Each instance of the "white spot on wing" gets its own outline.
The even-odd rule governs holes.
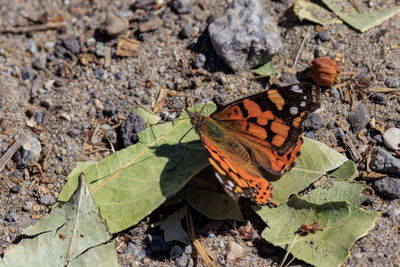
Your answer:
[[[306,100],[307,98],[306,94],[305,96],[304,94],[303,99]]]
[[[222,184],[224,184],[224,182],[222,178],[221,177],[218,172],[215,172],[215,175],[218,181]]]
[[[290,90],[291,90],[297,93],[303,93],[303,91],[298,85],[295,85],[291,86]]]
[[[290,107],[290,112],[292,115],[296,115],[298,112],[298,108],[296,107]]]
[[[302,101],[300,104],[301,107],[305,107],[306,106],[306,102]]]
[[[234,186],[235,188],[235,185],[232,181],[228,180],[227,182],[229,186],[233,188]]]

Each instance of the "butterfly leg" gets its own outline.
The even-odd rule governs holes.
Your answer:
[[[187,143],[186,143],[183,151],[179,159],[171,168],[167,169],[167,172],[174,170],[182,161],[183,163],[184,156],[187,150],[189,145],[192,144],[202,142],[199,140],[193,140],[195,141],[191,141]]]

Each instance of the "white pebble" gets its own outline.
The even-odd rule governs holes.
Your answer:
[[[389,128],[388,131],[387,129],[383,135],[384,142],[387,147],[393,150],[399,150],[400,148],[400,129],[398,128]]]

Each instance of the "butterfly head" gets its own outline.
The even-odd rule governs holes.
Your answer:
[[[204,118],[199,112],[195,111],[196,112],[191,112],[187,110],[187,113],[190,119],[191,123],[192,124],[194,125],[196,129],[201,126],[203,119],[204,121]]]

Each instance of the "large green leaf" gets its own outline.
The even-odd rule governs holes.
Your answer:
[[[23,232],[24,237],[19,244],[10,246],[5,252],[4,258],[0,259],[0,265],[7,266],[98,266],[118,266],[118,262],[115,247],[114,240],[106,244],[112,237],[108,230],[95,206],[88,187],[82,178],[81,187],[74,193],[70,201],[64,205],[56,207],[38,223],[29,227]]]
[[[240,221],[244,220],[239,207],[236,201],[229,196],[225,194],[208,191],[192,187],[186,187],[179,193],[179,197],[186,199],[191,206],[198,211],[209,218],[216,220],[222,220],[231,219]]]
[[[175,195],[186,183],[193,176],[208,165],[206,153],[201,143],[188,143],[199,139],[195,133],[186,113],[185,113],[175,121],[153,126],[146,129],[139,134],[140,141],[136,144],[115,153],[97,163],[91,164],[79,172],[75,170],[68,176],[68,180],[59,197],[60,202],[67,201],[77,184],[77,177],[81,171],[85,174],[92,194],[97,205],[111,232],[115,233],[136,224],[160,205],[167,199]],[[204,108],[203,114],[209,113],[215,109],[215,105],[200,105],[196,109]],[[178,167],[174,167],[182,157],[185,147],[189,144],[188,149]]]
[[[304,138],[304,143],[301,152],[301,156],[296,160],[296,164],[294,168],[279,179],[271,182],[273,187],[273,200],[276,205],[286,201],[292,194],[297,193],[305,189],[312,183],[328,172],[341,166],[347,159],[346,157],[320,142],[308,138]]]
[[[332,172],[329,173],[330,176],[335,178],[348,180],[351,181],[357,177],[358,173],[355,163],[351,160],[348,160],[341,166],[337,169]]]
[[[323,3],[346,23],[362,32],[363,32],[382,23],[384,21],[388,19],[393,16],[400,11],[400,6],[396,6],[394,3],[392,7],[385,10],[378,10],[373,7],[367,7],[365,4],[357,3],[358,7],[352,5],[351,1],[345,0],[322,0]]]
[[[361,184],[344,181],[338,181],[330,188],[319,188],[302,197],[293,196],[288,202],[276,208],[272,208],[264,207],[256,213],[266,222],[268,226],[262,233],[262,237],[272,244],[288,249],[303,224],[320,223],[321,229],[313,233],[306,235],[301,235],[291,248],[290,252],[294,257],[316,266],[339,266],[345,261],[349,254],[350,248],[356,240],[365,235],[373,227],[379,215],[373,212],[368,212],[358,207],[358,204],[364,199],[361,195],[361,191],[365,186]]]

